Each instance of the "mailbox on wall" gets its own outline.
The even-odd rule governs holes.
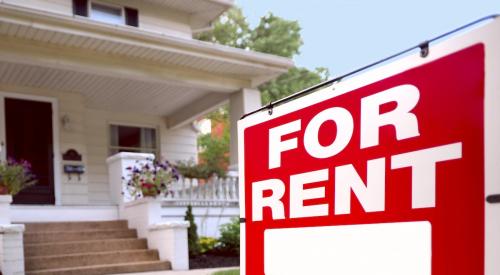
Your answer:
[[[81,180],[81,175],[85,173],[85,167],[82,161],[82,156],[74,149],[68,149],[63,155],[63,159],[64,163],[63,167],[64,173],[68,176],[68,180],[72,180],[71,179],[72,174],[77,176],[79,181]]]

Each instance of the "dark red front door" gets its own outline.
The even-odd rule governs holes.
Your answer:
[[[14,203],[19,204],[54,204],[55,200],[54,191],[53,160],[53,144],[52,103],[9,98],[5,98],[5,120],[7,157],[13,158],[17,160],[23,159],[29,161],[32,165],[34,174],[36,175],[38,181],[36,185],[26,189],[14,197]]]

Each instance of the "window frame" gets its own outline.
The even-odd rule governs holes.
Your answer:
[[[108,22],[101,20],[96,20],[96,19],[92,17],[93,10],[92,9],[92,4],[94,3],[102,6],[106,6],[115,9],[119,9],[120,13],[121,21],[119,25],[127,26],[126,21],[125,6],[112,3],[109,3],[97,0],[88,0],[87,3],[88,14],[88,18],[96,22],[113,25],[118,25],[118,23],[114,22]]]
[[[111,153],[112,150],[118,150],[118,154],[120,149],[129,149],[135,151],[139,150],[139,153],[149,153],[154,154],[156,158],[160,156],[161,148],[160,137],[160,133],[158,125],[144,124],[138,124],[112,121],[107,123],[107,156],[111,156],[117,153]],[[155,148],[141,147],[131,147],[115,146],[111,144],[111,126],[133,127],[144,129],[155,129],[155,135],[154,139],[156,144]],[[154,151],[152,152],[146,152],[148,151]]]

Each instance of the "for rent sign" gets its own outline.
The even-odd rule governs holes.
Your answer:
[[[241,187],[244,223],[242,227],[242,271],[248,274],[385,274],[446,275],[499,274],[500,240],[500,210],[498,205],[486,203],[486,196],[500,192],[500,177],[494,165],[500,163],[500,117],[492,117],[500,112],[500,87],[498,77],[500,73],[500,21],[496,20],[482,28],[432,47],[429,57],[411,56],[353,79],[277,107],[272,115],[261,113],[241,120],[239,126]]]

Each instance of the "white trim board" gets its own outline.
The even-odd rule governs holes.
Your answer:
[[[55,205],[61,205],[62,198],[61,165],[60,136],[59,125],[60,122],[59,117],[59,110],[58,99],[53,97],[40,96],[0,91],[1,110],[0,116],[4,116],[4,98],[12,98],[30,100],[34,101],[47,102],[51,103],[52,107],[52,123],[53,145],[53,165],[54,187]],[[5,135],[5,119],[1,119],[0,126],[2,128],[0,131]],[[5,142],[5,136],[1,137]]]
[[[32,222],[63,222],[86,221],[99,221],[118,220],[119,217],[118,212],[118,207],[114,205],[106,206],[62,206],[40,205],[11,205],[11,218],[13,223]]]

